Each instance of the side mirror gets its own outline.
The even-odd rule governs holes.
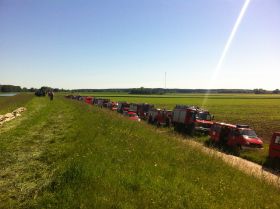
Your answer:
[[[214,115],[212,115],[212,120],[214,120]]]

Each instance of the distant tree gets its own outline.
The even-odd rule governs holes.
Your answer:
[[[33,92],[37,91],[37,89],[32,87],[28,90],[31,92]]]
[[[28,92],[28,90],[25,86],[23,89],[22,87],[22,92]]]
[[[45,92],[46,93],[53,90],[51,87],[43,86],[40,88],[40,90]]]
[[[255,94],[265,94],[266,92],[266,90],[262,89],[255,89],[253,90]]]
[[[280,92],[280,90],[279,89],[275,89],[273,92],[273,94],[279,94]]]
[[[0,92],[20,92],[21,91],[21,87],[20,86],[8,85],[1,85],[0,88]]]
[[[137,88],[131,89],[132,90],[128,93],[133,94],[142,94],[140,95],[145,94],[151,94],[151,90],[150,89],[146,89],[143,87],[139,87],[141,88]]]

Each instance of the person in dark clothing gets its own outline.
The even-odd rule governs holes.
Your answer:
[[[50,99],[50,101],[52,101],[54,97],[54,95],[53,91],[49,91],[51,92],[48,92],[48,95]]]

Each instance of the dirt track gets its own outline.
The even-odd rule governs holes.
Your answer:
[[[244,159],[231,155],[226,154],[210,148],[208,148],[197,142],[189,140],[183,140],[183,142],[188,144],[201,150],[205,153],[207,154],[216,156],[231,166],[236,168],[245,173],[249,175],[255,176],[263,181],[267,181],[270,184],[274,185],[279,188],[280,188],[280,174],[276,175],[270,172],[265,170],[262,166]]]

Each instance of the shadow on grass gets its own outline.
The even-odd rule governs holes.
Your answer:
[[[240,148],[236,147],[230,147],[226,145],[211,142],[211,140],[207,139],[209,140],[204,141],[204,145],[207,147],[216,149],[226,154],[228,154],[236,156],[241,158],[258,164],[262,166],[263,170],[269,171],[270,172],[276,175],[279,175],[280,173],[280,163],[279,159],[272,159],[268,157],[267,157],[264,159],[255,157],[257,156],[252,150],[250,152],[254,153],[252,154],[249,153],[248,154],[248,150],[246,154],[246,150],[241,150]]]
[[[233,155],[239,157],[240,157],[242,150],[238,147],[231,147],[221,143],[213,143],[210,139],[206,139],[208,140],[204,141],[204,145],[207,147],[216,149],[226,154]]]
[[[277,175],[280,175],[280,159],[274,158],[270,158],[268,156],[263,164],[263,169],[273,173]]]

